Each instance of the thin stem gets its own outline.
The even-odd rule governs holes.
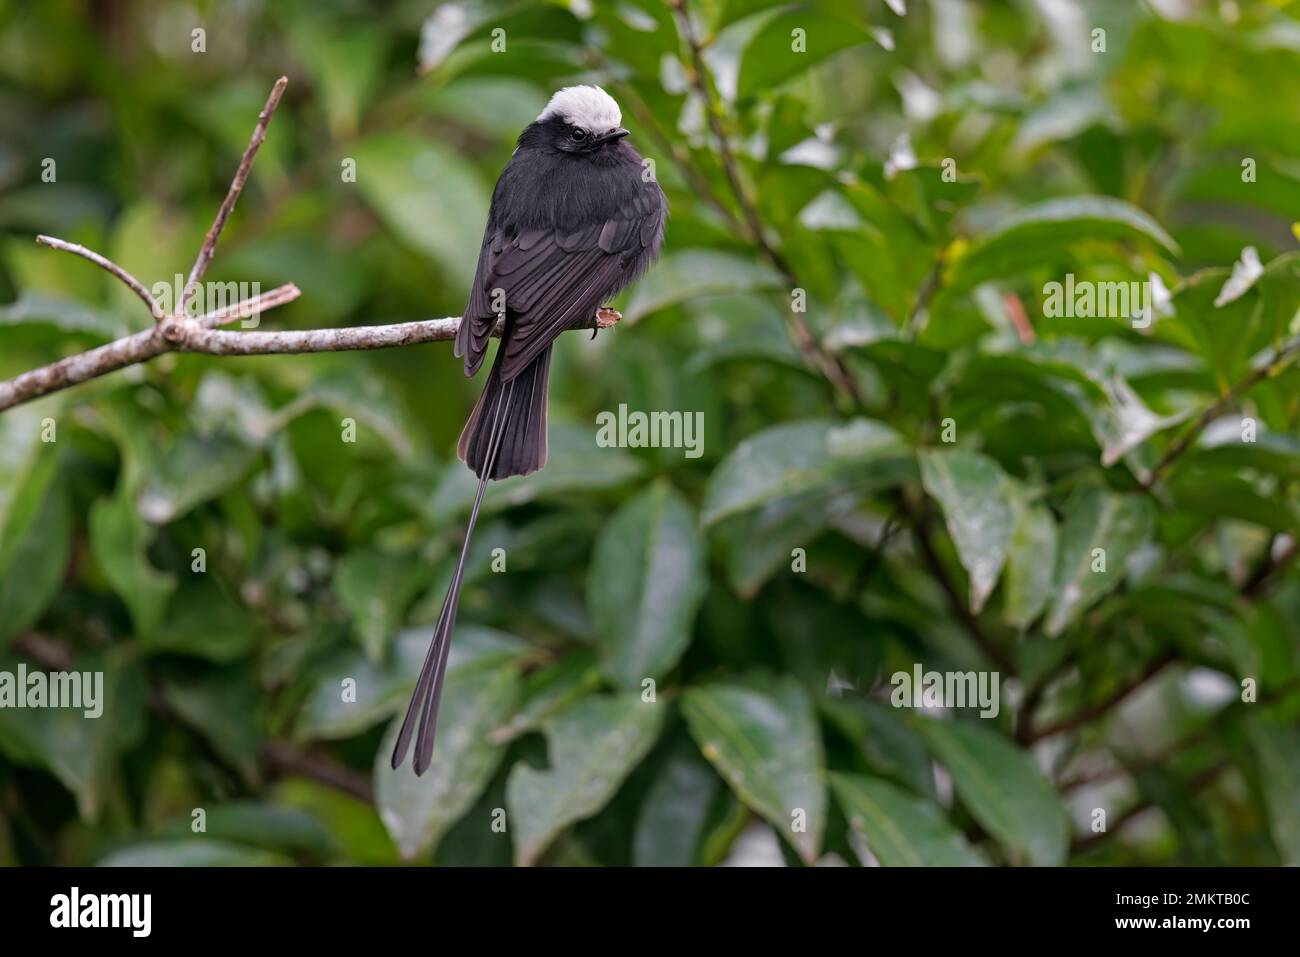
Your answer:
[[[126,285],[146,306],[155,320],[160,320],[164,313],[160,306],[151,294],[141,282],[123,268],[105,257],[83,246],[46,235],[38,235],[35,240],[39,244],[77,255],[88,260],[106,270]]]
[[[191,270],[177,310],[178,314],[183,315],[201,280],[214,254],[217,243],[228,219],[245,185],[254,160],[265,138],[266,130],[272,115],[277,107],[288,82],[287,76],[281,76],[275,84],[259,116],[249,143],[242,157],[233,180],[213,222],[205,237],[199,253]]]
[[[1207,426],[1216,419],[1242,395],[1259,383],[1280,373],[1283,367],[1300,353],[1300,337],[1296,337],[1286,344],[1277,348],[1269,359],[1259,365],[1203,410],[1196,420],[1168,449],[1156,465],[1141,482],[1144,488],[1151,488],[1165,472],[1183,455],[1188,451]]]
[[[690,50],[693,69],[692,82],[702,99],[710,128],[717,142],[721,164],[733,196],[742,213],[750,238],[769,261],[794,288],[803,287],[792,267],[778,248],[769,242],[756,206],[741,180],[738,162],[722,122],[722,111],[715,98],[709,71],[703,56],[703,46],[696,33],[683,0],[668,0],[675,11],[681,33]],[[809,363],[856,407],[862,407],[863,398],[851,373],[839,358],[823,348],[800,314],[791,309],[783,312],[793,343]]]

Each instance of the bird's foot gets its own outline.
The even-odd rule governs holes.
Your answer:
[[[622,314],[613,308],[601,306],[596,310],[595,319],[595,325],[592,338],[595,338],[597,331],[604,329],[611,328],[622,319]]]

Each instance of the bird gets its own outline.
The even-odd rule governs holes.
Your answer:
[[[547,458],[548,378],[553,344],[562,331],[589,323],[595,313],[598,328],[617,320],[619,314],[603,304],[642,275],[660,255],[668,213],[667,201],[649,163],[631,146],[617,101],[598,85],[578,85],[557,90],[534,121],[525,127],[494,188],[474,279],[455,341],[454,356],[463,359],[465,376],[474,376],[485,361],[494,327],[503,321],[501,340],[484,386],[458,441],[457,454],[479,480],[461,551],[417,682],[394,747],[390,766],[397,771],[415,740],[414,771],[421,776],[431,763],[438,709],[469,546],[488,481],[531,474],[544,466]]]

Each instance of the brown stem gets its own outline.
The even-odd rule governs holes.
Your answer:
[[[1205,408],[1195,421],[1167,450],[1155,466],[1141,481],[1142,487],[1149,488],[1184,454],[1188,451],[1207,426],[1216,419],[1243,394],[1262,381],[1278,374],[1286,363],[1300,354],[1300,337],[1296,337],[1286,344],[1277,348],[1272,356],[1240,380],[1214,402]]]
[[[939,585],[953,614],[963,625],[971,638],[984,654],[1008,675],[1013,676],[1018,672],[1015,662],[987,634],[977,618],[971,611],[949,575],[935,548],[924,518],[914,506],[907,500],[905,492],[900,491],[895,498],[898,506],[910,526],[914,540],[931,575]]]
[[[288,82],[287,76],[281,76],[275,84],[259,116],[249,143],[242,157],[233,180],[213,222],[205,237],[198,255],[190,272],[181,300],[176,311],[178,315],[184,315],[187,307],[214,254],[216,245],[228,219],[245,185],[254,160],[265,138],[266,130],[272,115],[277,107]]]
[[[370,804],[374,801],[373,787],[367,776],[322,754],[301,750],[284,741],[272,740],[262,744],[261,753],[264,761],[280,776],[297,775],[319,782]]]
[[[159,304],[141,282],[123,268],[99,254],[90,250],[83,246],[46,235],[37,235],[36,243],[80,256],[108,271],[127,286],[146,306],[156,321],[161,319],[164,314]]]
[[[1028,730],[1019,738],[1027,744],[1080,727],[1107,713],[1157,675],[1167,666],[1178,659],[1174,652],[1165,652],[1154,659],[1135,677],[1101,700],[1051,724],[1035,730]]]
[[[715,99],[708,68],[703,57],[703,46],[696,33],[683,0],[668,0],[675,12],[682,35],[689,47],[693,66],[692,82],[703,101],[710,128],[718,144],[719,158],[730,189],[741,211],[750,237],[767,259],[794,288],[802,287],[791,266],[779,249],[769,242],[756,206],[742,182],[736,157],[722,122],[722,112]],[[791,309],[783,312],[793,342],[808,363],[820,371],[830,384],[856,406],[864,404],[861,393],[850,371],[839,358],[824,349],[800,314]]]

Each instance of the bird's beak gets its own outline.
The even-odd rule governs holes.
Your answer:
[[[629,135],[630,131],[624,128],[619,127],[605,133],[596,138],[596,144],[601,145],[605,143],[620,139]]]

